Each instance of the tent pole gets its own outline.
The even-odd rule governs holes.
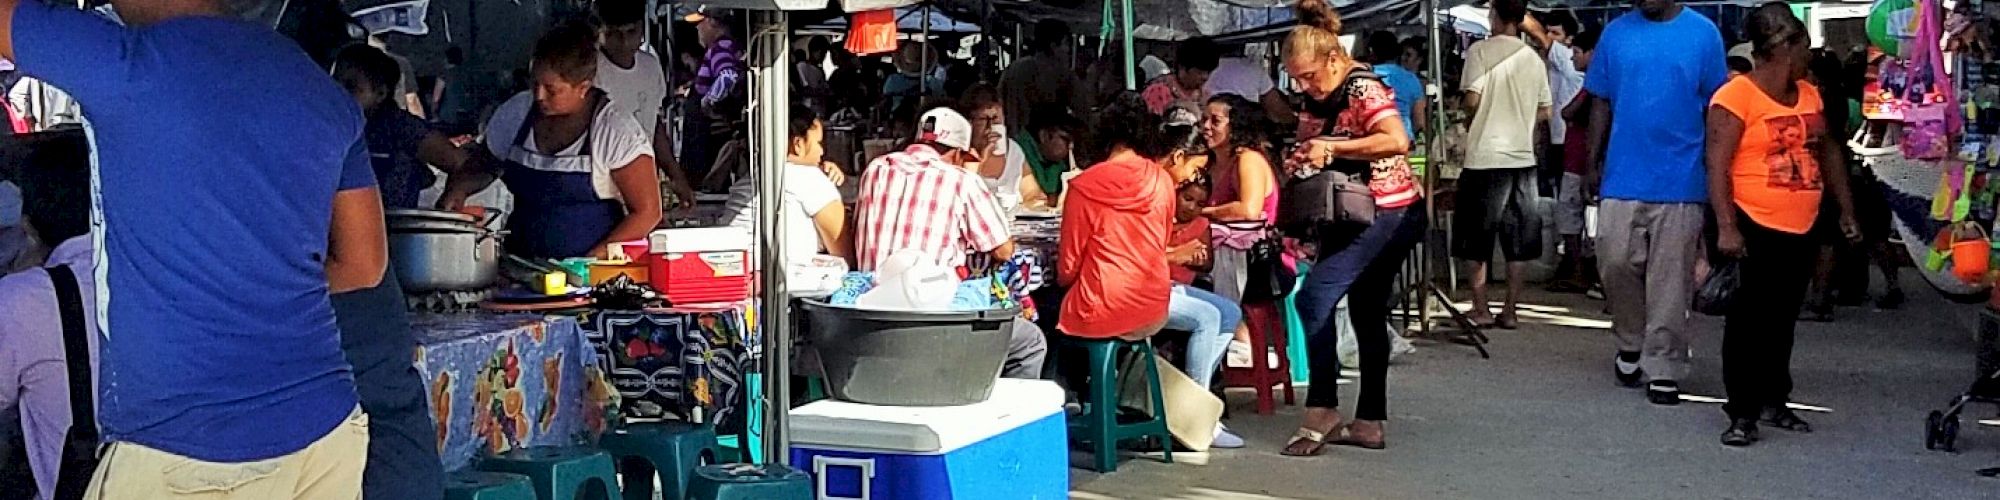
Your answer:
[[[928,96],[928,78],[932,71],[931,53],[936,48],[929,46],[931,35],[931,3],[925,3],[923,7],[922,32],[921,44],[924,50],[920,51],[921,55],[921,72],[918,79],[919,89],[919,95]]]
[[[1134,91],[1138,90],[1137,76],[1135,66],[1136,62],[1135,50],[1133,38],[1133,17],[1132,0],[1121,0],[1121,23],[1124,62],[1123,67],[1126,86],[1126,91]]]
[[[781,11],[756,11],[751,47],[753,104],[749,110],[751,123],[750,154],[754,171],[759,173],[758,247],[762,290],[757,307],[763,341],[762,388],[764,392],[763,452],[766,463],[789,464],[788,428],[791,327],[789,316],[789,294],[785,279],[779,218],[784,206],[782,190],[788,131],[790,57],[788,15]]]
[[[1426,217],[1436,222],[1435,192],[1442,166],[1439,160],[1436,136],[1440,135],[1440,131],[1448,128],[1442,93],[1433,93],[1428,90],[1443,75],[1442,60],[1442,37],[1437,0],[1423,0],[1421,4],[1423,9],[1429,37],[1427,65],[1432,82],[1426,84],[1425,96],[1430,102],[1428,108],[1431,115],[1427,121],[1430,134],[1424,144],[1426,159],[1422,182],[1423,186]],[[1432,259],[1435,251],[1430,243],[1432,239],[1426,234],[1424,244],[1420,246],[1418,277],[1421,288],[1434,288]],[[1420,292],[1418,301],[1420,332],[1426,335],[1430,333],[1431,310],[1429,300],[1432,294]]]

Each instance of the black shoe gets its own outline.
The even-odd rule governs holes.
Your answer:
[[[1761,423],[1776,428],[1799,433],[1812,433],[1812,426],[1801,418],[1790,408],[1781,406],[1769,409],[1763,412]]]
[[[1888,310],[1892,310],[1897,309],[1906,301],[1906,297],[1901,289],[1891,289],[1883,296],[1876,300],[1876,306],[1881,309]]]
[[[1680,405],[1680,393],[1676,382],[1670,381],[1654,381],[1648,384],[1647,391],[1648,400],[1655,405],[1670,406]]]
[[[1614,373],[1619,384],[1624,387],[1631,388],[1641,387],[1644,374],[1638,362],[1637,353],[1620,353],[1614,357]],[[1633,361],[1626,361],[1628,357]]]
[[[1721,443],[1726,446],[1737,447],[1746,447],[1759,440],[1759,431],[1755,420],[1749,419],[1733,419],[1728,428],[1721,436]]]

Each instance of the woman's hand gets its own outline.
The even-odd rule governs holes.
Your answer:
[[[1302,146],[1306,152],[1307,158],[1315,165],[1326,165],[1339,155],[1338,139],[1329,138],[1315,138],[1308,141]]]
[[[1741,231],[1734,227],[1719,227],[1718,231],[1717,248],[1720,253],[1731,258],[1741,258],[1747,254],[1747,250]]]
[[[1850,215],[1843,215],[1839,222],[1843,235],[1847,238],[1850,243],[1862,243],[1864,236],[1856,219]]]
[[[835,186],[844,185],[846,178],[844,172],[833,162],[828,161],[821,164],[821,170]]]

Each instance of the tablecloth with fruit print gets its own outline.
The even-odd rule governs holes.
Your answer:
[[[618,401],[584,336],[583,330],[572,316],[472,314],[417,314],[411,319],[418,344],[416,366],[426,384],[441,459],[448,470],[462,469],[478,458],[523,447],[569,445],[592,442],[607,426],[609,412]]]

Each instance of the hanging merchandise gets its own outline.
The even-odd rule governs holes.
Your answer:
[[[1906,46],[1909,56],[1900,82],[1886,81],[1883,86],[1893,88],[1896,83],[1902,84],[1900,95],[1910,106],[1903,116],[1905,127],[1901,148],[1906,158],[1922,160],[1941,160],[1953,153],[1952,139],[1960,129],[1959,107],[1950,77],[1946,72],[1940,45],[1942,17],[1945,13],[1935,0],[1924,0],[1919,6],[1917,37]],[[1886,69],[1883,80],[1891,80]]]
[[[851,28],[844,46],[849,52],[863,56],[894,52],[898,47],[898,28],[893,8],[853,13],[850,20]]]
[[[1870,60],[1879,61],[1871,67],[1874,73],[1864,86],[1862,99],[1864,117],[1869,120],[1879,120],[1900,121],[1904,119],[1904,114],[1910,107],[1910,103],[1903,98],[1906,92],[1909,71],[1904,60],[1884,54],[1876,49],[1870,49]]]
[[[1911,0],[1879,0],[1871,8],[1864,25],[1867,37],[1873,46],[1889,54],[1901,54],[1901,44],[1905,41],[1912,39],[1914,32],[1911,22],[1916,11],[1916,3]]]

